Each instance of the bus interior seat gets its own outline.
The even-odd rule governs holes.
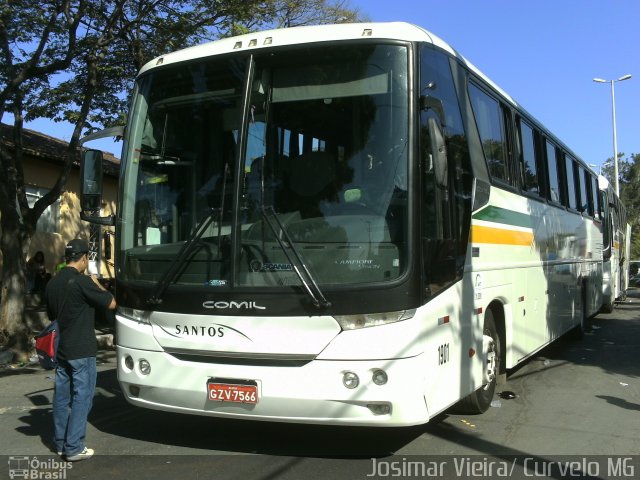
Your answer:
[[[304,197],[311,197],[319,195],[324,190],[335,180],[335,167],[333,155],[329,153],[320,151],[314,151],[303,154],[297,158],[291,159],[289,168],[290,184],[290,189],[297,195]]]

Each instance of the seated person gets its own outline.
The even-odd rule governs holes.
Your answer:
[[[47,282],[51,276],[46,270],[44,263],[45,261],[43,251],[38,251],[34,256],[29,259],[26,265],[27,293],[43,293]]]

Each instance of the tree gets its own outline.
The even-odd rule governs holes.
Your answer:
[[[0,248],[3,258],[0,316],[0,345],[8,347],[23,361],[31,349],[30,332],[24,321],[24,291],[26,258],[37,221],[46,208],[58,199],[65,185],[74,162],[79,159],[79,141],[81,134],[123,122],[128,93],[131,89],[136,72],[149,60],[164,53],[223,36],[271,27],[354,21],[361,19],[361,13],[349,7],[348,0],[165,0],[51,0],[38,2],[13,0],[0,3],[0,123],[6,111],[14,115],[13,137],[14,149],[10,152],[0,143]],[[22,134],[24,121],[45,118],[73,123],[74,129],[60,174],[51,190],[29,208],[24,183]]]
[[[631,259],[635,259],[640,258],[640,154],[632,154],[627,159],[620,162],[620,198],[626,209],[627,215],[627,220],[631,227]]]
[[[626,209],[627,216],[627,220],[631,227],[631,259],[636,259],[640,258],[640,154],[632,154],[626,158],[624,153],[619,153],[618,158],[619,182],[620,198]],[[606,166],[602,170],[602,175],[608,179],[612,186],[614,183],[614,169],[611,157],[605,162]]]

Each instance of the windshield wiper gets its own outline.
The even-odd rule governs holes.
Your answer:
[[[204,218],[198,224],[172,261],[168,269],[163,274],[157,284],[153,294],[147,299],[147,303],[151,305],[157,306],[162,303],[162,297],[169,285],[175,278],[180,268],[184,261],[193,251],[198,241],[216,217],[216,215],[220,209],[211,208]],[[220,211],[219,215],[223,215]]]
[[[316,308],[327,308],[331,306],[331,302],[326,299],[322,291],[307,267],[301,255],[277,215],[273,206],[262,206],[261,211],[263,219],[269,226],[282,250],[293,267],[295,271],[306,291],[312,300],[313,304]],[[279,228],[277,230],[269,218],[269,214],[273,217]],[[281,239],[280,232],[285,237],[286,243]],[[289,250],[294,253],[292,257]]]
[[[175,278],[182,264],[185,260],[193,251],[198,241],[202,236],[216,217],[216,212],[218,216],[218,258],[220,258],[221,253],[221,226],[223,217],[227,178],[229,171],[228,165],[226,163],[223,178],[223,183],[221,203],[220,208],[211,208],[207,214],[199,221],[189,237],[185,242],[178,253],[174,258],[168,268],[163,274],[157,284],[153,294],[147,299],[147,303],[151,305],[157,306],[162,303],[162,297],[169,285]]]

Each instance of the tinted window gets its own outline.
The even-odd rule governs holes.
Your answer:
[[[420,113],[421,131],[420,129],[421,158],[425,166],[422,179],[422,246],[424,258],[423,267],[427,295],[436,295],[457,279],[461,279],[469,235],[472,180],[467,143],[448,57],[428,46],[422,48],[420,76],[422,86],[430,85],[424,92],[433,101],[430,107],[422,109]],[[437,136],[438,132],[444,135],[446,158],[448,166],[446,173],[448,188],[440,188],[436,178],[433,149],[437,144]],[[441,102],[442,109],[436,107]]]
[[[503,117],[499,102],[474,85],[470,83],[469,90],[472,105],[483,148],[484,153],[488,166],[490,175],[494,178],[505,182],[509,181],[507,162],[507,147],[504,132],[504,124]]]
[[[558,168],[555,145],[547,140],[545,141],[547,162],[549,192],[549,199],[559,203],[561,200],[560,185],[558,173]]]
[[[594,218],[599,219],[601,218],[601,207],[599,191],[597,178],[592,176],[591,181],[591,187],[592,197],[594,208]]]
[[[581,206],[580,210],[593,216],[593,203],[591,199],[590,192],[590,175],[584,168],[580,166],[579,169],[580,182],[581,198]]]
[[[520,157],[521,175],[522,188],[529,193],[541,194],[535,155],[534,130],[526,123],[520,120],[519,125]]]
[[[303,283],[295,271],[303,261],[319,285],[393,282],[409,268],[408,239],[408,134],[409,130],[408,55],[407,47],[369,44],[363,45],[346,44],[330,48],[313,46],[284,52],[254,52],[252,69],[246,57],[208,57],[152,70],[140,77],[130,129],[125,186],[127,193],[119,208],[126,221],[122,231],[119,262],[123,280],[157,283],[186,242],[201,236],[172,276],[172,285],[260,288],[283,288],[289,292]],[[289,254],[294,247],[301,255],[298,261]],[[249,115],[243,116],[243,104],[251,105]]]
[[[575,180],[574,167],[574,160],[566,154],[565,157],[565,168],[566,176],[567,198],[567,207],[578,210],[578,194],[577,189],[578,187]]]

